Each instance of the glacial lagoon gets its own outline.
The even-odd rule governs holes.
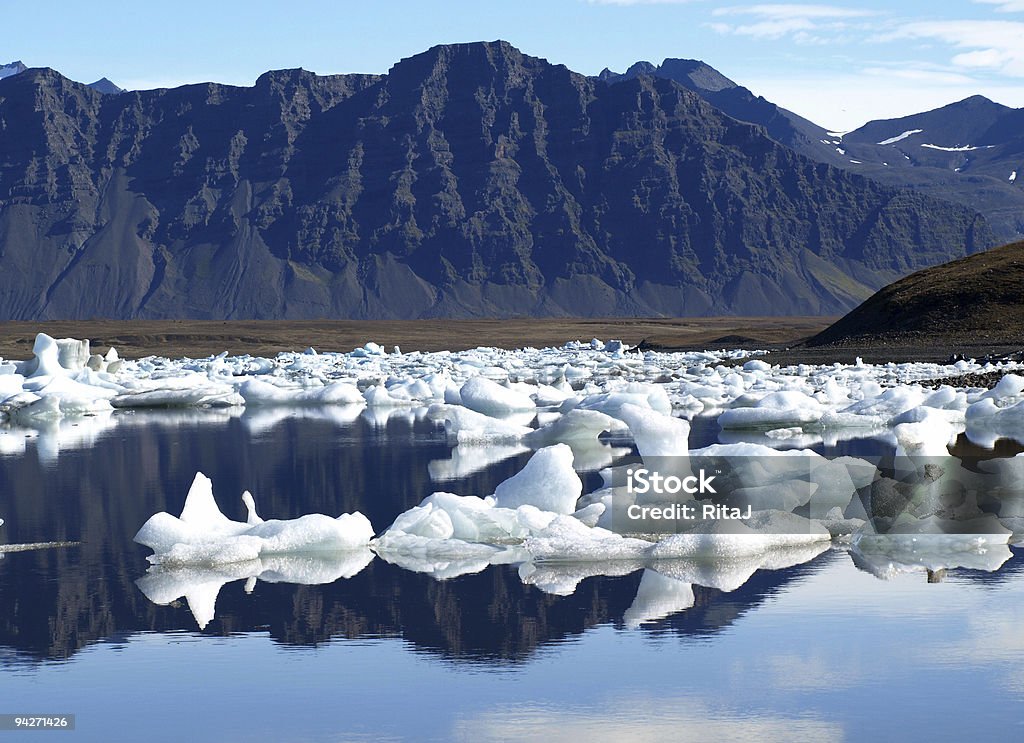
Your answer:
[[[844,537],[763,557],[539,561],[505,564],[405,561],[367,549],[331,554],[269,555],[249,563],[159,567],[133,538],[148,518],[162,511],[178,515],[197,471],[206,473],[225,516],[245,521],[241,492],[251,490],[263,517],[293,519],[309,513],[363,513],[379,534],[434,491],[485,496],[522,471],[538,450],[510,437],[460,436],[425,405],[354,406],[321,403],[101,410],[3,424],[0,440],[0,696],[4,713],[75,714],[79,740],[601,740],[852,740],[861,738],[917,740],[1014,739],[1024,733],[1024,552],[1012,543],[984,546],[935,570],[857,551]],[[739,444],[810,450],[826,456],[890,457],[896,444],[911,448],[920,429],[904,429],[897,443],[893,425],[825,430],[793,413],[774,428],[721,428],[721,410],[685,411],[690,420],[688,449]],[[857,405],[878,417],[885,391],[870,388],[871,379],[887,379],[907,406],[915,380],[942,370],[830,370],[825,375],[876,395],[872,404],[844,399],[826,381],[812,382],[833,397],[819,402],[824,414]],[[598,470],[637,458],[635,435],[619,428],[573,450],[585,495],[604,486]],[[1013,456],[1020,447],[1002,438],[997,451],[967,413],[985,393],[934,397],[924,389],[915,401],[944,405],[958,450]],[[736,372],[715,371],[740,394],[764,392],[785,375],[742,361]],[[714,359],[687,360],[668,387],[674,403],[698,390],[690,371],[710,389]],[[996,399],[1001,412],[1016,404],[1012,378]]]

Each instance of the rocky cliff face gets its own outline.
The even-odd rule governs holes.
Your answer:
[[[438,47],[399,63],[386,75],[317,76],[299,69],[266,73],[251,89],[208,84],[107,96],[42,68],[0,80],[0,316],[19,319],[92,317],[297,318],[409,318],[430,316],[829,313],[849,309],[879,286],[918,268],[989,247],[995,242],[984,220],[971,210],[887,187],[796,154],[771,139],[763,129],[730,118],[675,81],[643,76],[609,85],[494,42]]]

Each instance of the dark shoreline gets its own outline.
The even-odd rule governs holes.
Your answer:
[[[372,340],[390,351],[397,344],[405,351],[463,350],[480,346],[508,348],[560,346],[570,340],[617,339],[636,347],[670,350],[695,350],[729,348],[784,348],[817,333],[834,321],[834,317],[700,317],[696,318],[613,318],[591,319],[568,318],[460,320],[360,321],[356,320],[272,321],[149,320],[125,321],[103,320],[69,321],[0,321],[0,357],[7,359],[29,358],[36,333],[43,332],[55,337],[89,338],[95,351],[103,352],[112,344],[123,358],[140,358],[148,355],[202,357],[220,353],[272,356],[282,351],[301,351],[310,346],[321,352],[347,352]]]
[[[0,357],[10,360],[29,359],[36,333],[43,332],[55,337],[89,338],[95,351],[103,352],[112,344],[123,358],[139,358],[151,355],[200,358],[221,353],[273,356],[282,351],[301,351],[311,346],[320,352],[347,352],[372,340],[389,351],[397,344],[404,351],[455,351],[484,346],[507,348],[560,346],[570,340],[617,339],[644,350],[675,351],[732,348],[769,350],[768,361],[779,365],[853,363],[858,357],[868,363],[945,362],[955,355],[977,359],[1005,356],[1022,350],[1024,339],[1016,345],[1003,338],[984,340],[976,335],[910,335],[882,340],[859,338],[840,344],[812,347],[805,342],[837,319],[832,317],[797,317],[625,318],[530,318],[467,320],[377,320],[251,321],[168,320],[0,321]]]

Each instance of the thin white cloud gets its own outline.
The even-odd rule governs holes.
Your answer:
[[[870,66],[863,69],[864,74],[879,77],[911,81],[935,85],[971,85],[975,83],[974,79],[968,75],[952,71],[948,71],[909,66],[891,65],[887,66]]]
[[[987,71],[1015,77],[1024,77],[1024,46],[1021,42],[1024,37],[1024,22],[996,20],[963,20],[959,21],[931,21],[906,23],[894,31],[883,36],[878,40],[919,39],[939,41],[965,51],[952,57],[951,62],[954,66],[966,69]]]
[[[597,743],[643,740],[670,740],[682,743],[712,740],[751,740],[782,743],[797,741],[841,742],[845,737],[841,724],[803,714],[784,715],[760,714],[753,717],[748,710],[730,711],[720,699],[706,701],[698,698],[665,696],[657,697],[609,699],[600,707],[564,709],[541,705],[526,705],[515,708],[504,706],[460,718],[455,722],[452,739],[483,741],[536,741],[556,738],[566,740],[585,740]]]
[[[975,3],[993,5],[998,6],[994,9],[998,12],[1024,12],[1024,0],[973,0]]]
[[[726,23],[721,21],[709,24],[711,29],[721,34],[730,34],[764,40],[775,40],[790,36],[796,43],[824,43],[851,28],[851,23],[877,14],[873,11],[826,5],[776,4],[760,4],[745,6],[734,6],[714,9],[712,16],[719,18],[743,18],[745,22]]]
[[[585,0],[588,4],[597,5],[612,5],[625,6],[648,5],[661,5],[686,4],[696,2],[700,2],[703,0]]]
[[[751,15],[778,21],[790,19],[821,19],[852,18],[878,15],[874,11],[827,5],[782,4],[759,4],[746,6],[733,6],[715,9],[711,14],[718,16]]]

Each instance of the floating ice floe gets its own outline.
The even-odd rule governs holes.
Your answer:
[[[246,523],[233,521],[223,515],[215,501],[210,480],[201,473],[197,473],[178,518],[164,512],[156,513],[143,525],[134,537],[135,541],[154,550],[150,563],[166,565],[211,565],[249,561],[272,555],[318,552],[336,552],[364,548],[373,536],[373,530],[368,520],[361,513],[345,514],[335,518],[320,514],[311,514],[290,520],[262,520],[256,513],[254,500],[247,491],[242,498],[250,514]]]
[[[366,401],[355,385],[343,382],[337,382],[310,388],[288,387],[276,385],[258,379],[246,380],[240,387],[238,391],[247,406],[270,405],[364,405]]]

